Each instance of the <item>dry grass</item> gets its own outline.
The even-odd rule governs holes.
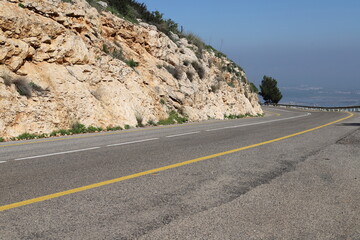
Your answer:
[[[32,88],[31,86],[26,79],[22,78],[17,78],[13,80],[12,83],[15,84],[17,90],[20,95],[25,96],[28,98],[31,98],[32,96]]]
[[[202,80],[205,76],[205,71],[204,67],[199,64],[199,62],[195,61],[193,61],[192,64],[193,67],[198,74],[198,75]]]

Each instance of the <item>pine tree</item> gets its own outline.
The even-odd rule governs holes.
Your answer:
[[[263,98],[266,104],[267,103],[272,103],[276,104],[282,99],[282,95],[278,87],[277,86],[277,80],[273,78],[268,76],[264,76],[260,86],[260,90],[261,92],[259,93]]]

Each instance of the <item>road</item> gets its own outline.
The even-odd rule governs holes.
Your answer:
[[[115,132],[90,134],[37,140],[0,143],[0,239],[231,239],[360,239],[360,183],[360,167],[356,151],[358,144],[359,115],[335,112],[310,112],[270,108],[265,108],[265,117],[221,121],[215,120],[180,125],[146,128]],[[347,142],[340,146],[341,141]]]

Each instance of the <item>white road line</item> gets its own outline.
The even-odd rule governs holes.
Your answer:
[[[24,160],[28,159],[41,158],[51,156],[66,154],[71,153],[86,151],[97,149],[101,148],[99,147],[93,147],[91,148],[82,149],[67,151],[62,152],[47,154],[34,156],[21,158],[15,159],[16,160]]]
[[[6,161],[0,161],[0,163],[6,163]]]
[[[146,139],[134,141],[121,143],[115,144],[107,145],[107,147],[118,146],[131,144],[136,143],[144,142],[148,141],[157,140],[160,138],[149,138],[151,139]]]
[[[306,113],[308,114],[297,116],[287,118],[279,119],[278,119],[267,121],[260,122],[247,124],[232,126],[225,127],[214,129],[205,130],[208,132],[220,130],[227,129],[243,127],[248,126],[263,124],[267,123],[280,121],[292,119],[303,117],[311,115],[311,113]]]
[[[200,133],[200,131],[195,131],[197,132],[191,132],[179,134],[166,136],[167,138],[171,138],[175,137],[188,135]]]

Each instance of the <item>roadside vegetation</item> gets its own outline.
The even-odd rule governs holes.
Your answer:
[[[225,119],[236,119],[249,117],[253,117],[251,114],[247,113],[243,115],[235,115],[231,114],[227,115],[225,113],[224,118]]]
[[[48,134],[46,133],[39,134],[26,132],[16,137],[9,138],[12,141],[37,139],[53,137],[60,136],[67,136],[76,134],[91,133],[107,131],[120,131],[124,129],[129,129],[133,128],[130,125],[126,124],[123,128],[119,126],[109,126],[104,129],[104,128],[92,126],[85,126],[83,123],[75,122],[70,129],[63,129],[55,130]],[[153,120],[149,120],[146,125],[143,122],[143,117],[139,114],[136,115],[137,125],[136,127],[156,126],[163,125],[182,124],[188,122],[188,118],[179,115],[179,113],[173,110],[171,111],[166,119],[163,119],[156,122]],[[242,115],[234,115],[230,114],[228,115],[224,115],[224,119],[236,119],[248,117],[262,117],[264,114],[259,114],[256,116],[246,113],[248,114]],[[5,142],[5,139],[2,137],[0,137],[0,142]]]
[[[77,134],[87,133],[91,133],[107,131],[119,131],[125,129],[131,129],[132,127],[126,123],[123,128],[119,126],[109,126],[104,129],[104,128],[92,126],[85,126],[83,123],[75,122],[70,129],[61,129],[52,131],[50,134],[42,133],[43,134],[29,133],[26,132],[16,137],[9,139],[13,141],[20,140],[25,140],[45,138],[59,136],[65,136]],[[185,117],[181,117],[176,111],[171,111],[167,119],[163,119],[156,123],[155,121],[149,120],[146,125],[143,122],[143,118],[140,114],[136,114],[137,127],[153,126],[164,125],[177,124],[181,124],[186,122],[189,120]],[[0,138],[0,142],[6,141],[4,138]]]
[[[10,140],[14,141],[19,140],[23,140],[38,139],[51,137],[58,136],[65,136],[83,133],[90,133],[106,131],[116,131],[121,130],[123,129],[119,126],[109,126],[105,129],[101,128],[102,127],[87,126],[87,127],[83,124],[77,122],[69,129],[63,129],[55,130],[48,134],[46,133],[39,134],[33,133],[28,133],[26,132],[16,137],[10,138]],[[0,138],[0,143],[1,141],[5,141],[5,139],[4,138]]]
[[[168,118],[160,120],[157,124],[158,125],[167,125],[176,124],[181,124],[186,122],[189,120],[185,117],[181,117],[176,111],[171,111],[169,114]]]
[[[245,114],[235,115],[231,114],[227,115],[225,113],[224,118],[225,119],[237,119],[249,117],[262,117],[265,115],[263,114],[252,115],[248,113]]]

